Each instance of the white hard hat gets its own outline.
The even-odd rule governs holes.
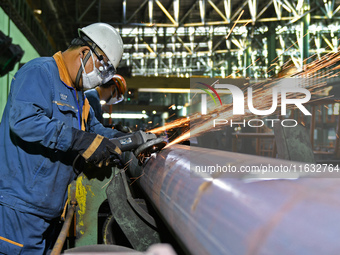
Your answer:
[[[100,48],[105,54],[108,58],[111,63],[114,66],[115,70],[118,66],[123,54],[123,42],[121,37],[117,30],[110,25],[105,23],[95,23],[88,26],[78,29],[79,36],[81,37],[84,35],[86,36]]]

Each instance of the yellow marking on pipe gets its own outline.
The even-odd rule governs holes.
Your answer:
[[[87,192],[90,192],[93,198],[95,196],[94,192],[91,190],[91,185],[86,185]]]
[[[86,207],[86,200],[87,192],[86,188],[83,184],[83,176],[79,176],[76,181],[76,198],[79,208],[78,213],[79,217],[79,221],[78,222],[79,226],[84,226],[83,217],[84,213],[85,215]]]
[[[205,182],[200,185],[198,190],[197,193],[196,197],[192,205],[191,209],[193,212],[196,208],[204,192],[210,187],[212,183],[211,181],[206,181],[208,182]]]

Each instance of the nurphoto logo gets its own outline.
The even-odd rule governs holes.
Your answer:
[[[238,117],[238,121],[236,122],[231,119],[219,118],[213,118],[213,126],[229,124],[231,126],[236,124],[246,126],[246,124],[251,127],[261,127],[266,123],[273,128],[274,122],[280,122],[283,127],[294,127],[298,124],[296,120],[292,119],[273,119],[255,118],[239,121],[240,116],[267,116],[277,112],[279,106],[280,108],[280,114],[276,115],[287,116],[287,108],[294,108],[298,109],[306,116],[310,116],[312,115],[303,104],[307,103],[311,98],[311,92],[305,88],[301,87],[297,81],[297,79],[293,83],[291,79],[287,79],[269,88],[266,88],[266,94],[265,101],[260,101],[264,99],[256,95],[258,89],[253,90],[253,87],[250,86],[243,90],[238,86],[230,84],[219,84],[216,82],[212,85],[210,85],[205,82],[196,82],[194,87],[204,91],[201,94],[201,114],[205,115],[209,114],[208,109],[208,101],[207,96],[208,94],[214,103],[214,107],[219,107],[223,108],[224,104],[222,95],[231,94],[232,102],[232,115]],[[270,98],[268,101],[268,93]],[[271,100],[271,104],[267,103]],[[295,97],[294,95],[300,95]]]

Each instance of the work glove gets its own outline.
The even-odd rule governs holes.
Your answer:
[[[72,138],[71,149],[78,152],[85,160],[87,162],[92,163],[100,167],[109,165],[109,163],[114,163],[119,166],[122,166],[122,160],[121,155],[122,153],[119,147],[118,147],[107,138],[97,134],[87,132],[73,128],[72,131]]]
[[[112,127],[116,130],[119,131],[126,133],[132,133],[132,131],[129,127],[121,125],[122,124],[116,124]]]

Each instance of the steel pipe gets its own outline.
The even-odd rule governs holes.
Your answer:
[[[250,179],[239,176],[239,178],[223,178],[229,175],[222,174],[213,178],[203,177],[196,173],[190,172],[190,168],[200,165],[218,164],[223,165],[231,164],[236,165],[251,165],[263,163],[282,164],[292,164],[288,161],[248,155],[179,145],[175,145],[162,151],[155,157],[150,159],[144,167],[140,168],[132,162],[130,169],[131,175],[140,176],[139,183],[156,208],[181,241],[191,253],[196,255],[219,254],[255,255],[260,254],[276,255],[297,254],[317,255],[322,254],[340,254],[340,244],[339,240],[340,226],[340,178],[258,179],[254,178]]]

